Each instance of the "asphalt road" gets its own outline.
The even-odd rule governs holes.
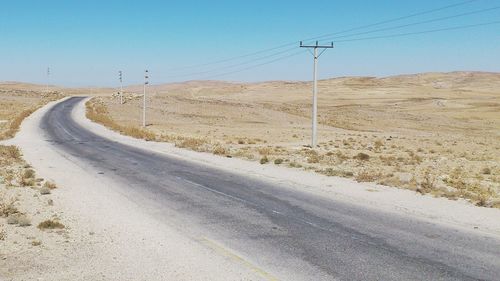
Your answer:
[[[121,184],[123,193],[147,206],[149,212],[161,222],[173,223],[192,237],[205,237],[240,255],[260,269],[280,279],[333,280],[500,280],[500,241],[469,232],[464,232],[401,216],[379,212],[316,196],[203,165],[190,162],[125,145],[100,137],[78,125],[71,117],[71,110],[83,98],[72,98],[55,106],[44,117],[41,125],[47,136],[47,141],[63,153],[69,154],[91,165],[103,176],[111,177]]]

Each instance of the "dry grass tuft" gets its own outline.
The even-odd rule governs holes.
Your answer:
[[[483,173],[481,174],[487,175],[491,175],[491,169],[488,167],[484,167],[486,168],[483,168],[481,172]]]
[[[0,202],[0,217],[8,217],[12,215],[20,213],[19,212],[19,211],[15,205],[15,203],[18,201],[14,199],[12,199],[8,202]]]
[[[354,159],[363,161],[367,161],[371,158],[370,157],[368,154],[360,152],[361,153],[359,153],[352,158]]]
[[[359,173],[358,174],[355,179],[359,182],[374,182],[382,176],[380,175],[382,174],[369,171],[363,171]]]
[[[278,158],[274,160],[274,164],[279,165],[283,163],[283,159],[279,158]]]
[[[22,186],[35,186],[36,182],[36,174],[34,170],[32,169],[26,169],[21,173],[20,177],[19,182],[21,185]]]
[[[43,187],[48,189],[51,190],[56,189],[57,187],[57,186],[54,182],[50,181],[46,181],[43,186]]]
[[[207,143],[206,142],[206,141],[202,139],[196,138],[185,138],[180,140],[175,143],[175,146],[181,148],[187,148],[196,151],[200,151],[200,148]]]
[[[22,155],[19,149],[15,146],[6,146],[0,145],[0,159],[3,159],[1,161],[5,161],[5,159],[17,161],[21,160],[21,155]]]
[[[212,153],[215,155],[228,155],[229,153],[228,149],[220,145],[218,145],[213,148]]]
[[[424,174],[423,180],[420,184],[416,191],[422,194],[425,194],[430,192],[434,190],[435,188],[435,179],[432,175],[428,169]]]
[[[49,229],[63,229],[66,227],[61,223],[57,221],[53,220],[48,219],[50,220],[46,220],[40,223],[39,222],[38,228],[42,230]]]
[[[35,240],[33,241],[32,241],[31,245],[34,246],[39,246],[43,243],[39,240]]]
[[[268,156],[263,156],[260,160],[260,164],[267,164],[269,161],[270,160],[266,157]]]

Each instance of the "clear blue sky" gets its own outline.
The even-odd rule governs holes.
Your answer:
[[[243,81],[282,80],[310,80],[313,60],[307,52],[257,68],[222,76],[215,75],[238,70],[281,57],[299,49],[273,56],[286,48],[220,64],[188,68],[184,67],[215,61],[317,36],[454,4],[466,0],[414,1],[388,0],[369,1],[365,0],[339,1],[327,0],[311,1],[274,1],[270,0],[236,1],[129,1],[13,0],[0,2],[0,81],[19,81],[45,83],[47,66],[51,67],[51,83],[69,86],[117,86],[117,70],[123,70],[126,84],[140,83],[144,68],[150,69],[152,84],[197,79]],[[325,53],[320,60],[320,78],[354,75],[386,76],[394,74],[433,71],[475,70],[500,72],[500,24],[404,37],[336,43],[336,48]],[[500,20],[500,8],[492,11],[393,30],[344,38],[348,39],[427,30],[495,21]],[[350,32],[355,33],[422,21],[500,6],[499,0],[478,0],[472,3],[366,29]],[[258,61],[231,68],[222,68],[260,57]],[[211,71],[203,74],[189,75],[189,73]]]

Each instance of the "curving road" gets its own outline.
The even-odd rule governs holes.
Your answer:
[[[210,167],[185,161],[118,143],[101,137],[79,126],[71,117],[71,110],[84,98],[71,98],[53,107],[43,118],[42,127],[51,143],[62,153],[70,154],[91,165],[103,174],[121,183],[123,193],[149,206],[151,215],[166,223],[175,224],[188,235],[194,237],[205,237],[242,256],[264,272],[265,279],[305,280],[500,280],[500,241],[493,239],[404,217],[374,211],[292,190]]]

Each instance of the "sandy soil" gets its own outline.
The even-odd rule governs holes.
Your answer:
[[[53,261],[52,249],[59,249],[64,256],[70,255],[68,243],[78,238],[72,236],[72,228],[75,222],[67,220],[59,206],[55,193],[58,185],[53,182],[38,177],[35,170],[22,158],[22,154],[17,147],[0,145],[0,275],[8,280],[17,272],[45,272],[58,270],[57,266],[49,269],[46,265],[49,261]],[[36,87],[27,87],[27,85],[3,83],[0,87],[0,120],[0,139],[10,138],[17,132],[21,123],[29,114],[51,101],[61,98],[62,94],[57,92],[45,93]],[[39,224],[48,221],[61,223],[55,228],[38,228]]]
[[[156,135],[154,139],[173,142],[180,147],[250,160],[313,171],[330,176],[348,177],[361,182],[373,182],[455,199],[464,198],[477,205],[500,208],[500,74],[457,72],[453,73],[431,73],[383,78],[356,77],[325,80],[319,82],[319,146],[313,149],[306,147],[310,142],[311,83],[289,82],[271,82],[251,84],[228,83],[211,81],[151,86],[148,101],[148,130]],[[95,99],[93,105],[123,128],[123,134],[141,124],[141,87],[128,87],[126,91],[126,104],[120,106],[118,96]]]

